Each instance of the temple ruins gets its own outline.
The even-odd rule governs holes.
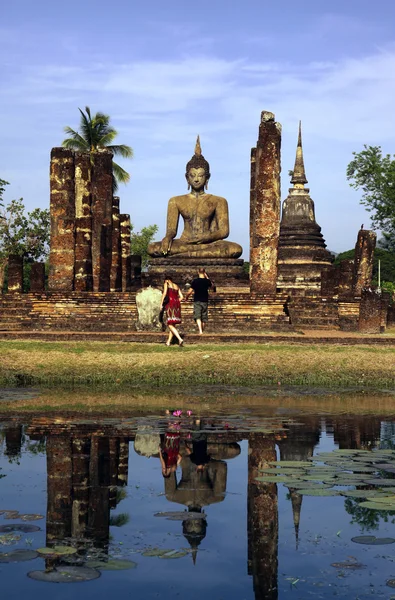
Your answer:
[[[120,198],[113,195],[112,154],[107,149],[93,154],[53,147],[50,162],[50,198],[51,236],[48,281],[46,287],[44,263],[31,264],[30,293],[23,293],[23,259],[18,256],[10,256],[8,264],[8,292],[0,296],[0,328],[4,331],[57,331],[136,332],[140,323],[135,293],[146,287],[161,288],[164,274],[171,274],[181,286],[189,284],[201,265],[207,269],[217,288],[211,299],[209,331],[239,334],[245,331],[312,329],[338,329],[371,333],[382,333],[393,314],[388,308],[389,296],[371,288],[373,261],[376,238],[375,232],[362,229],[358,233],[354,260],[345,260],[336,268],[316,220],[314,203],[309,194],[303,156],[301,124],[299,130],[295,163],[289,193],[281,206],[280,180],[282,131],[272,112],[262,110],[257,143],[251,150],[249,276],[243,266],[242,249],[238,242],[229,241],[231,217],[226,199],[211,192],[210,165],[203,155],[199,137],[192,157],[186,165],[187,192],[168,200],[165,238],[150,245],[148,271],[141,273],[141,257],[131,256],[131,215],[120,212]],[[193,331],[192,303],[184,303],[183,308],[183,327],[186,332]],[[183,222],[183,230],[177,238],[180,218]]]

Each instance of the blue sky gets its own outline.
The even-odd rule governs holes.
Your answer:
[[[369,215],[359,203],[360,194],[350,188],[344,174],[353,150],[360,151],[364,144],[381,145],[385,152],[395,153],[395,2],[388,0],[333,0],[327,3],[320,0],[246,0],[242,3],[219,0],[188,2],[178,0],[139,2],[120,0],[114,3],[90,0],[61,2],[43,0],[13,0],[0,8],[0,45],[2,140],[0,151],[0,177],[10,182],[4,199],[23,197],[28,209],[49,206],[49,154],[52,146],[62,145],[64,125],[79,126],[78,108],[87,106],[111,115],[113,125],[119,132],[118,142],[132,145],[136,158],[121,163],[132,174],[131,183],[120,189],[122,212],[129,212],[136,229],[155,222],[160,226],[159,239],[164,233],[168,198],[185,192],[184,166],[193,154],[196,135],[200,134],[203,153],[211,167],[210,191],[229,199],[231,230],[229,239],[242,244],[248,259],[249,179],[249,151],[256,143],[261,110],[271,110],[283,127],[282,152],[282,200],[287,196],[289,184],[288,172],[294,161],[298,122],[302,118],[306,172],[319,223],[330,249],[339,252],[354,246],[360,223],[369,226]]]

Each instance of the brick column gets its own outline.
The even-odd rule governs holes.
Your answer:
[[[120,214],[120,224],[121,240],[122,262],[122,291],[130,291],[131,285],[131,263],[130,248],[131,244],[130,239],[131,228],[130,223],[130,216],[126,214]]]
[[[361,295],[359,319],[358,324],[358,331],[365,333],[381,333],[382,315],[382,296],[374,290],[368,289],[362,289]]]
[[[23,257],[16,255],[11,254],[8,259],[8,293],[23,293]]]
[[[280,225],[280,208],[281,204],[280,189],[280,173],[281,125],[275,122],[275,116],[272,112],[262,111],[257,147],[252,149],[251,156],[251,183],[252,187],[250,198],[250,276],[251,292],[272,295],[276,295],[278,245]]]
[[[110,290],[113,291],[122,291],[122,259],[121,242],[120,223],[119,214],[120,198],[115,196],[113,197],[112,212],[112,254],[111,267]]]
[[[41,262],[33,262],[31,266],[30,277],[30,292],[37,293],[45,291],[45,264]]]
[[[326,297],[331,297],[335,296],[338,292],[339,274],[339,269],[338,269],[332,265],[322,269],[321,274],[321,296]]]
[[[111,242],[112,222],[112,152],[104,150],[93,155],[92,178],[91,186],[92,204],[92,243],[93,287],[93,291],[110,291],[110,284],[111,256],[112,252]]]
[[[376,246],[376,236],[375,232],[368,230],[360,230],[358,236],[355,248],[354,270],[353,277],[353,291],[355,296],[360,296],[363,288],[371,285],[372,274],[373,270],[374,251]]]
[[[74,289],[77,291],[93,291],[92,260],[92,218],[89,216],[83,216],[76,218],[75,262],[75,272]]]
[[[74,153],[64,148],[53,148],[51,152],[50,177],[50,203],[51,225],[51,235],[49,265],[49,291],[72,291],[74,280],[74,262],[75,256],[74,252],[75,236],[75,192],[74,169]]]
[[[346,259],[346,260],[341,261],[340,266],[339,276],[338,293],[339,297],[352,296],[353,290],[353,282],[354,264],[353,260]]]
[[[91,188],[92,168],[91,155],[87,152],[75,152],[74,165],[75,163],[75,213],[77,218],[83,217],[87,217],[91,215],[91,204],[92,200],[91,195]]]

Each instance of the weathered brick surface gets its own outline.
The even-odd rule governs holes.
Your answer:
[[[91,157],[89,153],[85,152],[74,152],[74,163],[75,171],[74,169],[75,189],[75,215],[77,218],[84,217],[89,217],[91,213],[91,204],[92,200],[91,195],[91,188],[92,166]]]
[[[349,297],[353,296],[353,284],[354,264],[354,260],[343,260],[340,264],[339,278],[338,287],[338,293],[339,297]]]
[[[133,283],[137,283],[141,278],[142,264],[142,257],[139,255],[131,255],[131,276]]]
[[[83,216],[76,219],[75,261],[75,274],[74,287],[75,291],[93,291],[92,260],[92,218],[89,216]]]
[[[339,278],[339,269],[338,269],[332,265],[324,268],[321,272],[321,296],[326,297],[332,297],[338,294]]]
[[[358,331],[365,333],[380,333],[382,330],[383,306],[383,300],[381,295],[374,290],[367,288],[363,288],[361,294],[360,311],[358,325]]]
[[[23,257],[16,255],[10,255],[8,261],[8,293],[21,293],[23,289]]]
[[[120,224],[121,249],[122,263],[122,291],[130,291],[131,287],[131,260],[130,249],[131,245],[130,236],[131,233],[130,216],[126,214],[119,214]]]
[[[92,203],[91,207],[92,215],[92,259],[93,287],[94,291],[110,291],[110,279],[112,248],[111,238],[112,228],[112,152],[103,150],[93,155],[92,178],[91,187]]]
[[[277,283],[277,266],[281,200],[280,195],[280,170],[281,128],[280,124],[275,122],[275,115],[264,110],[261,115],[261,123],[259,129],[259,136],[256,149],[252,149],[251,158],[251,185],[255,186],[251,190],[250,200],[251,204],[250,215],[250,268],[251,292],[275,295]]]
[[[111,270],[110,291],[122,291],[122,256],[121,243],[120,220],[119,216],[120,212],[119,208],[120,202],[120,197],[113,197],[112,212],[112,251]]]
[[[75,215],[74,154],[75,153],[64,148],[53,148],[51,152],[50,177],[50,202],[51,224],[51,235],[49,265],[49,289],[54,290],[73,291],[74,271]]]
[[[376,236],[375,232],[368,230],[360,230],[358,236],[355,248],[355,253],[353,279],[353,291],[356,296],[361,296],[362,289],[371,285],[373,266],[374,252],[376,245]]]
[[[30,277],[30,292],[35,293],[39,292],[43,292],[45,288],[45,264],[42,262],[33,262],[31,266]]]

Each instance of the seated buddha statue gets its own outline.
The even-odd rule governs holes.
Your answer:
[[[236,243],[225,241],[229,234],[229,225],[228,204],[226,199],[212,194],[207,193],[208,184],[210,177],[210,166],[201,153],[200,141],[198,136],[195,149],[195,154],[186,166],[186,176],[189,192],[179,196],[175,196],[170,199],[168,205],[166,234],[161,242],[153,242],[148,247],[148,254],[152,257],[170,257],[174,256],[192,258],[238,258],[242,252],[242,247]],[[176,238],[180,214],[184,221],[184,229],[180,237]]]

